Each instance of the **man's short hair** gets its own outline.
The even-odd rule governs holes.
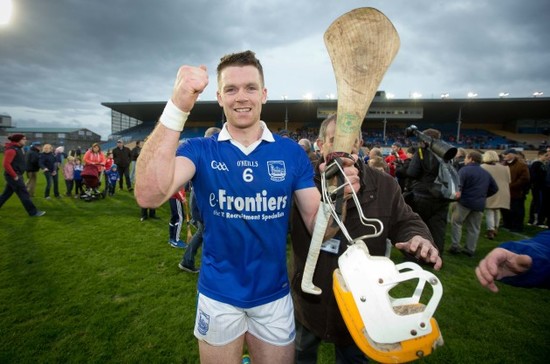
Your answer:
[[[312,149],[311,142],[307,138],[303,138],[298,141],[298,144],[307,152],[311,151]]]
[[[236,66],[240,67],[247,66],[253,66],[258,69],[261,79],[262,87],[265,85],[264,78],[263,68],[260,62],[256,57],[254,52],[248,50],[243,52],[224,55],[220,60],[220,62],[217,67],[217,76],[218,84],[220,83],[220,79],[221,73],[225,68],[232,66]]]
[[[329,124],[334,121],[335,123],[337,120],[337,114],[332,114],[327,117],[327,118],[323,120],[320,126],[319,132],[318,139],[324,142],[326,137],[326,131]],[[358,139],[361,143],[362,141],[362,132],[363,131],[359,130]]]
[[[423,133],[428,136],[436,139],[440,139],[441,137],[441,132],[438,130],[431,128],[424,130]]]
[[[204,137],[209,137],[215,134],[220,132],[221,130],[220,128],[216,127],[209,127],[205,132]]]
[[[473,162],[480,164],[482,161],[482,157],[481,153],[480,153],[476,151],[472,151],[468,153],[467,154],[466,156],[470,158]]]

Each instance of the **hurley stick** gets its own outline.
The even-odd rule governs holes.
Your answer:
[[[359,134],[363,120],[386,71],[397,53],[400,43],[398,34],[393,25],[384,14],[373,8],[358,8],[343,15],[334,21],[324,34],[324,39],[334,70],[337,86],[338,100],[336,129],[332,152],[338,152],[351,153],[354,144]],[[313,276],[328,219],[327,208],[322,206],[318,212],[318,220],[315,226],[305,268],[301,286],[303,291],[312,294],[320,294],[321,290],[313,284]],[[322,201],[321,206],[331,201]]]

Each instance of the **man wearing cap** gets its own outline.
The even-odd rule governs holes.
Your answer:
[[[6,185],[4,191],[0,197],[0,208],[11,197],[13,193],[16,193],[27,212],[31,216],[41,216],[45,214],[45,211],[39,211],[31,200],[23,179],[23,174],[26,169],[25,157],[22,149],[25,145],[27,140],[24,134],[14,134],[8,137],[9,142],[5,144],[5,150],[3,163],[4,171],[4,176],[6,181]]]
[[[120,190],[123,190],[123,180],[125,180],[128,191],[132,191],[133,190],[130,178],[130,164],[132,159],[131,154],[131,150],[123,144],[123,140],[119,139],[117,142],[117,146],[112,150],[114,162],[117,166],[120,178],[119,181],[119,186]]]
[[[26,171],[28,179],[26,183],[26,187],[28,191],[31,198],[34,197],[37,175],[40,169],[39,162],[39,155],[41,146],[41,142],[33,142],[31,145],[29,150],[26,154]]]
[[[503,152],[503,158],[504,164],[510,168],[511,181],[509,185],[510,189],[510,210],[502,209],[504,227],[514,232],[522,232],[525,216],[525,200],[527,188],[530,182],[529,168],[523,161],[518,158],[518,152],[514,149],[508,149]]]

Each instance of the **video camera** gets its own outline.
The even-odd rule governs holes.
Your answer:
[[[410,125],[406,130],[406,136],[409,137],[414,135],[427,145],[428,150],[429,149],[438,156],[447,162],[454,158],[457,153],[457,148],[449,144],[444,141],[439,139],[435,139],[429,136],[418,130],[418,128],[414,125]]]

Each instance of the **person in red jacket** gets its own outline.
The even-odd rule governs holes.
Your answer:
[[[401,163],[407,159],[406,152],[402,148],[400,142],[396,142],[391,145],[392,152],[384,159],[389,168],[389,174],[395,177],[396,168],[396,164]]]
[[[19,197],[29,216],[39,217],[44,215],[46,211],[39,211],[31,200],[30,196],[24,182],[23,174],[26,169],[25,157],[22,149],[25,145],[27,140],[24,134],[14,134],[8,137],[9,142],[5,144],[5,149],[3,165],[4,169],[4,176],[6,181],[6,185],[4,191],[0,197],[0,207],[15,193]]]

